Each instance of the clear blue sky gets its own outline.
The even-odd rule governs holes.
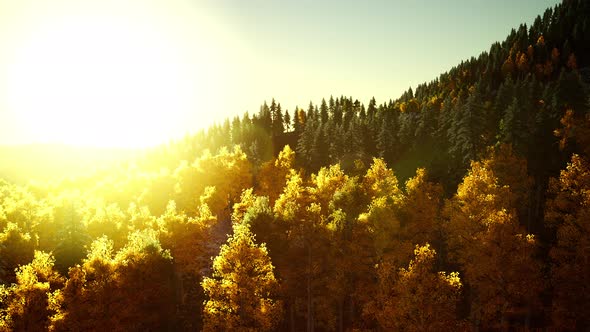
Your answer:
[[[515,1],[498,0],[442,1],[404,0],[372,1],[227,1],[217,8],[217,13],[258,61],[254,65],[253,75],[261,75],[267,79],[266,84],[260,83],[255,86],[243,86],[251,91],[252,100],[241,107],[252,109],[262,100],[276,97],[291,109],[296,104],[305,107],[310,99],[315,102],[330,95],[350,95],[365,102],[374,95],[379,102],[398,97],[407,88],[431,80],[464,60],[488,50],[493,42],[504,40],[512,28],[517,28],[520,23],[529,24],[548,7],[554,6],[558,1],[537,0]]]
[[[50,2],[36,0],[0,1],[0,144],[47,142],[100,145],[122,145],[137,146],[153,144],[220,122],[227,117],[257,112],[261,103],[274,97],[291,113],[296,105],[306,107],[310,100],[317,104],[324,97],[346,95],[367,102],[373,95],[379,103],[398,97],[406,89],[435,78],[460,62],[487,50],[493,42],[502,41],[512,29],[523,23],[531,24],[536,16],[559,2],[555,0],[490,1],[486,0],[452,1],[392,0],[388,1],[186,0],[55,0]]]

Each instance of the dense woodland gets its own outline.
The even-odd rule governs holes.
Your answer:
[[[351,331],[525,330],[530,329],[585,330],[590,321],[590,1],[572,0],[546,10],[530,27],[522,25],[499,44],[394,100],[379,105],[373,98],[367,105],[348,97],[331,98],[288,112],[276,100],[263,104],[257,114],[246,114],[154,150],[138,159],[80,177],[23,185],[0,181],[0,331],[96,331],[108,327],[115,331]]]

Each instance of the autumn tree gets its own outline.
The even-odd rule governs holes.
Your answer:
[[[270,331],[282,320],[282,303],[277,298],[278,284],[273,272],[273,268],[265,244],[257,245],[254,240],[254,236],[246,225],[235,225],[234,233],[222,247],[219,254],[213,261],[213,276],[203,280],[202,286],[208,298],[203,308],[204,327],[205,331],[231,330],[236,331]]]
[[[107,204],[102,200],[88,200],[82,209],[82,222],[86,230],[88,235],[92,240],[106,235],[109,239],[113,240],[115,250],[122,248],[126,242],[127,235],[129,231],[129,219],[126,213],[115,203]]]
[[[435,272],[435,261],[436,251],[430,248],[429,243],[422,246],[415,245],[414,256],[407,268],[401,268],[398,273],[392,265],[385,264],[378,267],[378,277],[379,291],[376,297],[365,309],[365,313],[374,316],[382,330],[416,331],[426,331],[459,330],[463,325],[457,318],[457,308],[459,303],[462,286],[458,273]]]
[[[238,200],[243,189],[251,187],[252,181],[251,165],[246,155],[239,146],[235,146],[231,152],[223,147],[218,154],[205,153],[190,165],[184,163],[175,170],[175,176],[177,183],[175,187],[175,200],[179,209],[191,216],[196,215],[199,205],[199,197],[204,194],[207,187],[214,187],[216,193],[208,203],[212,212],[221,219],[229,217],[233,203]]]
[[[526,234],[515,218],[513,205],[516,198],[507,185],[499,185],[494,172],[478,162],[473,162],[468,174],[460,185],[454,198],[448,202],[445,213],[449,219],[447,231],[451,261],[459,264],[464,274],[464,279],[468,287],[468,296],[471,307],[470,320],[474,327],[483,326],[505,328],[510,324],[509,320],[517,320],[526,326],[533,312],[540,305],[538,296],[542,288],[540,265],[535,258],[537,249],[537,244],[534,236]]]
[[[216,254],[220,241],[213,235],[213,228],[217,221],[206,204],[204,197],[202,197],[200,209],[195,217],[189,217],[184,213],[177,210],[175,202],[170,200],[165,212],[156,220],[159,226],[160,238],[163,248],[169,250],[173,258],[173,266],[175,278],[179,319],[178,328],[185,330],[196,330],[202,327],[202,318],[200,314],[205,297],[202,289],[199,284],[200,280],[210,272],[210,258]]]
[[[576,330],[586,328],[590,323],[589,319],[590,297],[585,289],[590,281],[590,267],[587,263],[590,256],[590,208],[590,168],[586,159],[574,154],[566,169],[562,171],[558,179],[552,179],[549,186],[550,197],[546,206],[545,219],[548,225],[555,233],[555,240],[549,253],[551,264],[551,281],[553,289],[552,318],[555,327],[564,330]]]
[[[23,233],[23,231],[16,223],[8,223],[4,230],[0,235],[0,279],[1,283],[8,284],[12,283],[16,281],[15,269],[19,266],[29,263],[33,259],[36,246],[36,242],[29,233]]]
[[[129,235],[128,243],[114,255],[113,244],[107,237],[101,237],[92,243],[87,257],[82,264],[69,269],[69,277],[64,288],[56,298],[58,311],[52,320],[52,330],[57,331],[82,330],[87,331],[98,331],[103,329],[106,324],[115,331],[173,330],[175,322],[173,275],[171,258],[168,252],[162,249],[154,231],[145,230],[135,232]]]
[[[271,160],[262,164],[258,173],[257,179],[257,193],[260,195],[269,197],[270,204],[274,204],[274,201],[278,198],[282,191],[282,190],[286,183],[287,177],[290,173],[291,169],[294,165],[295,155],[294,151],[287,144],[275,159]]]
[[[402,229],[402,237],[405,242],[411,245],[427,243],[431,243],[438,252],[439,257],[443,246],[443,235],[442,210],[443,190],[440,184],[429,181],[427,171],[422,168],[416,170],[416,175],[408,180],[405,185],[406,189],[406,193],[401,203],[399,217]]]
[[[34,259],[30,263],[19,267],[16,272],[16,283],[9,286],[0,285],[0,331],[40,331],[47,330],[50,322],[50,318],[55,312],[55,308],[52,304],[53,299],[59,288],[63,286],[63,278],[53,269],[54,261],[53,257],[49,254],[35,250]]]
[[[333,313],[325,311],[330,308],[324,304],[330,300],[326,297],[318,296],[318,292],[325,290],[323,281],[326,276],[325,271],[328,267],[329,255],[323,255],[327,252],[328,241],[327,229],[322,217],[322,205],[316,202],[311,194],[312,188],[304,183],[301,175],[293,172],[289,178],[282,194],[275,202],[273,210],[277,224],[282,234],[282,240],[286,243],[284,260],[277,262],[277,271],[281,276],[285,293],[290,327],[291,331],[298,330],[296,317],[305,322],[308,330],[320,325],[333,326],[335,322]]]

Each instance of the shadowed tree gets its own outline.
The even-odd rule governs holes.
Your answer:
[[[427,331],[460,330],[466,328],[457,318],[456,312],[460,297],[462,285],[458,273],[454,272],[449,274],[434,271],[436,252],[427,244],[423,246],[416,245],[414,252],[414,257],[407,268],[403,268],[398,271],[389,264],[378,265],[378,290],[376,298],[365,308],[365,314],[374,316],[380,328],[384,330],[413,331]]]

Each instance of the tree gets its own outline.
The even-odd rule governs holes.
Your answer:
[[[318,135],[318,130],[321,130],[321,126],[315,118],[308,118],[304,128],[298,140],[297,150],[297,155],[303,163],[303,164],[307,169],[311,169],[316,166],[316,163],[318,155],[318,148],[317,144],[323,142],[319,142],[316,138],[316,135]]]
[[[458,273],[454,272],[449,274],[434,271],[436,252],[428,245],[420,246],[416,245],[414,252],[414,258],[406,269],[402,268],[396,275],[390,265],[379,266],[378,276],[379,280],[379,294],[373,303],[366,308],[367,313],[375,316],[379,326],[384,330],[415,331],[427,331],[460,330],[463,326],[456,316],[457,307],[459,302],[462,285]]]
[[[373,158],[373,162],[371,166],[367,171],[363,179],[363,184],[369,197],[386,197],[395,201],[401,199],[402,193],[398,186],[398,181],[392,170],[388,168],[384,160],[379,158]]]
[[[533,189],[533,179],[528,173],[528,163],[525,158],[515,153],[511,145],[507,144],[502,144],[498,146],[489,148],[485,157],[481,162],[486,169],[490,169],[497,178],[498,185],[502,187],[507,186],[513,196],[513,201],[510,203],[511,207],[516,209],[518,218],[522,225],[526,226],[529,232],[533,227],[532,222],[532,215],[530,208],[529,198]]]
[[[397,157],[398,147],[398,142],[396,132],[398,128],[396,118],[392,111],[388,111],[382,118],[381,126],[378,128],[377,141],[377,149],[379,156],[384,159],[388,162],[392,162]]]
[[[328,121],[329,115],[328,110],[328,106],[324,98],[322,100],[320,108],[320,121],[322,125],[325,125]]]
[[[274,99],[273,98],[271,105],[270,110],[272,117],[272,133],[273,137],[276,137],[280,135],[285,131],[285,127],[283,123],[283,114],[280,103],[276,104]]]
[[[0,235],[0,279],[1,283],[6,284],[14,283],[16,280],[15,270],[18,266],[26,264],[33,259],[36,246],[35,242],[28,233],[23,233],[22,229],[16,224],[12,223],[8,223],[4,230]]]
[[[486,145],[485,129],[488,123],[485,117],[486,110],[484,107],[484,100],[480,85],[473,87],[473,92],[467,97],[465,103],[459,103],[456,111],[451,133],[451,153],[464,162],[464,165],[469,165],[469,161],[476,160]]]
[[[288,144],[286,145],[276,159],[271,160],[262,164],[258,173],[257,180],[257,194],[269,197],[270,204],[272,205],[279,196],[285,185],[289,174],[294,164],[295,154]]]
[[[213,274],[211,278],[205,278],[201,284],[208,298],[203,309],[204,321],[204,331],[230,330],[235,331],[271,331],[282,318],[282,303],[276,299],[278,288],[278,283],[274,276],[273,267],[264,244],[257,245],[254,240],[254,236],[246,225],[234,225],[234,233],[222,247],[219,254],[213,261]]]
[[[511,104],[508,106],[500,123],[499,137],[501,142],[515,146],[520,151],[524,152],[526,147],[528,131],[523,120],[524,110],[521,109],[517,97],[515,96]]]
[[[285,115],[284,113],[283,121],[285,129],[285,132],[290,132],[292,127],[291,121],[291,117],[289,111],[287,110],[285,110]]]
[[[175,315],[172,258],[169,253],[161,248],[156,232],[151,229],[130,234],[126,246],[113,255],[113,243],[105,237],[99,238],[92,243],[87,257],[82,264],[69,269],[69,278],[56,300],[58,312],[52,320],[52,330],[57,331],[93,331],[100,330],[107,326],[116,331],[174,330],[174,325],[177,321]]]
[[[555,328],[565,330],[576,330],[586,328],[590,322],[590,297],[586,289],[590,281],[590,267],[587,263],[590,258],[590,194],[590,167],[586,159],[574,154],[566,169],[562,171],[558,179],[551,179],[549,187],[550,197],[546,205],[545,220],[548,225],[555,233],[555,240],[549,254],[551,263],[551,281],[553,288],[552,317]]]
[[[305,127],[307,120],[305,113],[303,110],[296,107],[294,113],[292,121],[293,131],[295,134],[297,138],[299,138]]]
[[[416,175],[406,182],[406,194],[403,199],[400,210],[403,239],[411,245],[425,243],[431,243],[440,254],[443,244],[443,226],[441,213],[442,207],[443,190],[441,185],[428,181],[428,176],[425,169],[421,168],[416,170]]]
[[[63,286],[63,278],[53,269],[54,263],[53,257],[49,254],[35,250],[34,259],[30,263],[19,267],[16,272],[16,283],[8,287],[0,286],[0,331],[40,331],[47,330],[50,322],[50,318],[55,312],[55,308],[51,302],[55,295],[59,293],[59,288]]]
[[[460,185],[454,198],[448,202],[445,213],[449,221],[447,227],[448,241],[451,261],[460,265],[467,285],[471,312],[470,321],[476,329],[482,323],[489,328],[505,328],[515,320],[527,327],[532,314],[540,305],[539,294],[543,288],[540,264],[536,261],[537,243],[534,236],[526,234],[518,224],[513,212],[516,198],[508,186],[499,185],[495,174],[482,163],[472,162],[471,169]]]
[[[248,160],[246,155],[239,146],[235,146],[231,152],[223,147],[216,156],[206,152],[190,165],[183,163],[173,172],[177,182],[175,189],[175,201],[179,210],[184,211],[189,217],[197,214],[200,205],[197,199],[205,194],[206,187],[213,188],[216,193],[208,203],[212,212],[222,219],[229,217],[231,207],[235,200],[239,199],[242,190],[252,185],[252,174],[251,169],[252,165]]]
[[[210,272],[210,258],[216,254],[219,246],[223,241],[220,236],[215,236],[213,230],[218,220],[213,216],[205,201],[206,197],[202,197],[201,203],[197,216],[189,218],[183,213],[177,211],[174,201],[170,201],[165,212],[156,220],[159,226],[160,238],[164,249],[169,250],[174,260],[175,287],[177,294],[177,304],[179,320],[178,327],[184,330],[199,330],[202,326],[202,307],[205,296],[198,282]]]

